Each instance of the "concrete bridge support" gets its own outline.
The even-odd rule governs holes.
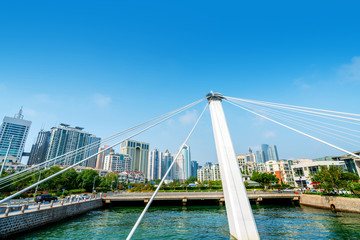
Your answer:
[[[234,238],[243,240],[248,239],[260,239],[246,191],[236,159],[235,153],[221,102],[224,97],[220,94],[216,93],[211,93],[207,95],[209,103],[213,129],[218,159],[220,167],[220,171],[222,182],[230,233]]]

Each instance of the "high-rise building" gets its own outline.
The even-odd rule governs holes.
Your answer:
[[[152,150],[149,155],[148,166],[148,175],[147,173],[148,180],[159,179],[161,178],[162,172],[161,173],[162,167],[161,168],[162,160],[162,152],[161,152],[156,148]]]
[[[31,149],[30,156],[28,161],[28,165],[32,165],[39,164],[43,162],[45,162],[51,134],[50,131],[45,131],[41,130],[38,134],[37,140],[36,141],[33,145]]]
[[[192,177],[196,177],[197,175],[197,170],[199,167],[199,165],[197,161],[192,160],[191,163],[191,175]]]
[[[255,155],[252,151],[250,147],[249,150],[249,151],[246,155],[246,163],[253,162],[255,162],[255,158],[256,160]]]
[[[13,117],[9,117],[5,116],[2,124],[0,130],[0,156],[5,156],[11,141],[11,145],[9,151],[9,156],[13,156],[16,158],[16,162],[20,162],[24,150],[25,144],[31,124],[31,121],[24,120],[22,113],[22,107],[17,115]]]
[[[241,155],[238,155],[236,156],[239,167],[240,166],[244,165],[246,163],[246,159],[245,155],[239,154]]]
[[[168,148],[162,156],[161,171],[161,178],[163,178],[165,174],[170,167],[171,163],[173,162],[173,158],[168,150]],[[166,179],[173,179],[173,169],[171,169]]]
[[[64,160],[60,163],[63,165],[71,165],[90,156],[98,150],[100,146],[100,138],[97,138],[96,136],[83,131],[83,128],[79,127],[74,128],[67,124],[60,124],[60,126],[51,128],[50,133],[51,133],[47,155],[46,160],[50,160],[69,152],[82,148],[79,152],[73,155],[66,156]],[[82,166],[88,166],[89,162],[95,167],[96,155],[94,157],[83,163]]]
[[[174,159],[176,155],[178,155],[176,159],[175,163],[173,167],[173,179],[178,179],[176,180],[184,181],[187,179],[186,176],[185,171],[186,173],[185,166],[185,159],[182,153],[175,153],[174,155]]]
[[[212,165],[212,163],[210,162],[205,162],[204,167],[211,167]]]
[[[191,175],[191,159],[190,148],[186,143],[181,151],[182,156],[183,154],[184,160],[184,169],[185,179],[188,179]]]
[[[256,160],[256,161],[258,164],[265,163],[265,158],[264,154],[262,150],[257,150],[255,154]]]
[[[101,152],[97,155],[96,167],[94,168],[99,169],[104,169],[104,162],[105,156],[111,153],[115,153],[114,149],[109,147],[110,146],[103,146],[99,148],[98,152]],[[103,151],[104,149],[105,151]],[[104,152],[102,152],[100,151],[102,151]]]
[[[173,179],[178,179],[182,181],[184,181],[188,179],[191,175],[191,161],[190,148],[188,145],[184,145],[183,149],[181,150],[175,163],[173,169],[174,167],[173,174]],[[175,156],[178,154],[177,153],[173,155]]]
[[[262,144],[261,146],[261,150],[256,151],[256,159],[257,163],[265,163],[271,160],[276,161],[278,161],[279,160],[278,153],[276,145],[270,146],[267,144]]]
[[[131,162],[131,157],[125,154],[120,154],[112,152],[111,153],[106,155],[104,159],[104,170],[108,170],[114,172],[118,172],[120,173],[126,171],[130,171],[132,160]]]
[[[263,153],[264,159],[264,163],[268,161],[269,161],[269,157],[268,153],[269,145],[267,144],[262,144],[261,147],[261,149]]]
[[[273,160],[274,161],[278,161],[279,159],[276,145],[272,145],[274,146],[269,146],[268,151],[268,153],[269,161]]]
[[[131,140],[127,140],[123,142],[121,146],[121,150],[120,150],[122,154],[126,154],[130,156],[132,160],[132,171],[142,172],[146,175],[147,175],[149,150],[149,144],[147,143]],[[146,178],[149,176],[145,176]]]
[[[197,170],[197,178],[199,182],[210,181],[216,181],[221,180],[220,172],[220,168],[218,163],[217,163],[215,164],[214,164],[209,167],[203,167]]]
[[[101,138],[97,137],[94,135],[90,135],[89,138],[89,145],[95,147],[91,147],[87,148],[86,156],[84,157],[88,157],[92,156],[88,161],[87,162],[86,166],[89,167],[95,168],[96,166],[97,160],[97,156],[98,155],[94,156],[93,155],[97,153],[100,146]]]

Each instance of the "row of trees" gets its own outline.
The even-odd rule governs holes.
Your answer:
[[[83,171],[78,173],[73,169],[71,169],[39,185],[38,188],[39,191],[56,192],[62,192],[64,188],[65,190],[78,189],[85,189],[85,191],[91,192],[94,187],[108,189],[118,187],[124,185],[124,183],[120,184],[117,173],[109,173],[103,177],[99,176],[98,172],[91,169],[87,169]],[[8,193],[20,190],[52,175],[62,170],[63,169],[57,166],[52,166],[51,168],[44,170],[40,171],[36,171],[29,176],[19,179],[15,179],[12,184],[3,187],[0,191],[2,193]],[[2,177],[9,175],[9,173],[4,173]]]
[[[321,166],[320,171],[313,175],[311,177],[313,183],[319,183],[319,188],[321,188],[325,194],[334,193],[340,193],[340,190],[345,190],[354,193],[354,191],[360,191],[360,183],[358,183],[359,177],[355,174],[344,171],[343,168],[331,165],[329,168],[325,166]]]

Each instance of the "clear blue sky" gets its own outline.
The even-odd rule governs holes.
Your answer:
[[[1,1],[0,9],[0,116],[13,116],[23,104],[25,118],[33,122],[25,150],[30,148],[42,126],[47,129],[62,122],[82,126],[88,131],[101,137],[105,137],[136,124],[199,99],[211,90],[220,92],[229,96],[360,113],[359,97],[360,77],[360,18],[358,1],[250,1],[246,3],[209,1]],[[254,117],[227,104],[225,108],[236,152],[245,154],[248,147],[265,143],[278,145],[280,158],[318,157],[341,153],[269,123],[255,124]],[[150,142],[151,147],[158,147],[163,151],[167,148],[174,153],[184,139],[201,109],[203,104],[170,123],[136,139]],[[208,161],[216,162],[210,119],[208,114],[190,142],[193,158],[201,163]],[[343,145],[353,152],[357,147]]]

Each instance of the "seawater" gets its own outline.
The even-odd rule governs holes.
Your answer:
[[[252,206],[254,215],[261,239],[360,239],[360,214],[344,213],[334,213],[330,211],[306,207],[286,206],[275,206]],[[177,206],[167,206],[165,207],[151,207],[134,235],[132,239],[230,239],[225,207],[217,206],[189,206],[185,207]],[[125,239],[143,209],[142,207],[113,207],[108,209],[92,211],[73,219],[55,224],[18,237],[18,239]]]

